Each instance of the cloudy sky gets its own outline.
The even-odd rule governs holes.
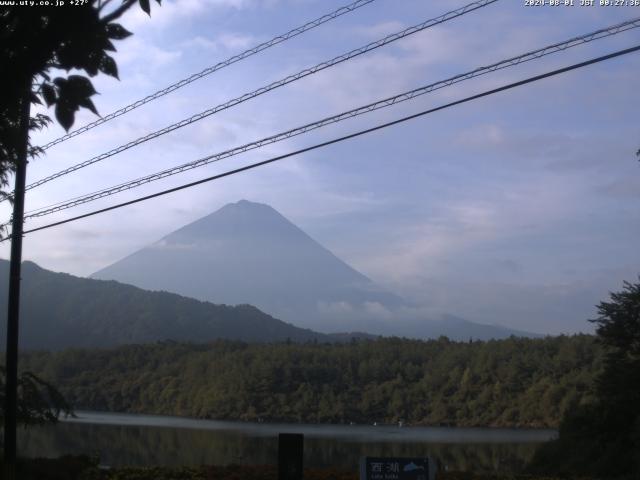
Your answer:
[[[52,270],[87,275],[230,202],[245,198],[271,205],[344,260],[385,287],[420,304],[435,316],[446,312],[484,323],[495,323],[541,333],[590,331],[594,305],[640,273],[640,164],[635,154],[640,146],[638,77],[640,54],[636,53],[454,108],[265,167],[123,209],[25,236],[24,257]],[[27,195],[28,211],[219,151],[556,42],[639,16],[638,7],[526,7],[523,0],[504,0],[266,94],[34,190]],[[349,2],[340,0],[165,0],[149,17],[135,10],[121,22],[136,35],[118,44],[117,58],[121,81],[97,76],[95,102],[101,114],[107,113]],[[50,149],[45,157],[29,163],[28,183],[295,72],[468,3],[456,0],[377,0],[366,7],[198,81],[136,111]],[[640,43],[640,28],[448,88],[411,101],[71,210],[28,222],[31,228],[210,175],[423,110],[512,81]],[[40,144],[60,136],[64,131],[56,125],[34,139]],[[92,113],[82,112],[75,126],[92,121]],[[0,213],[8,219],[8,205],[2,204]],[[2,244],[2,257],[8,258],[8,245]]]

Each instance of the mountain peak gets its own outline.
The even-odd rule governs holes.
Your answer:
[[[250,201],[245,199],[242,199],[234,203],[227,204],[227,206],[231,205],[235,205],[239,207],[250,208],[260,207],[264,207],[273,208],[269,206],[269,205],[257,202]]]
[[[229,203],[225,205],[215,212],[213,214],[229,209],[230,210],[241,210],[248,211],[246,210],[260,211],[264,212],[267,211],[278,212],[270,206],[266,204],[257,202],[250,201],[245,199],[242,199],[238,201],[233,203]]]
[[[226,205],[210,214],[167,235],[159,241],[94,274],[93,278],[117,280],[151,290],[163,290],[217,303],[236,304],[251,304],[276,317],[289,320],[298,325],[318,325],[321,330],[328,331],[338,322],[344,329],[345,310],[361,309],[368,304],[398,304],[400,299],[378,288],[365,276],[342,261],[269,205],[243,200]]]
[[[162,239],[161,242],[167,243],[176,242],[183,243],[187,239],[193,243],[216,241],[218,244],[222,238],[230,241],[233,236],[240,242],[244,237],[255,239],[261,236],[263,241],[274,234],[278,237],[289,235],[305,235],[302,231],[269,205],[250,201],[244,199],[234,203],[229,203],[208,215],[197,220],[171,233]]]

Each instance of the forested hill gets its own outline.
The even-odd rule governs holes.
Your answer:
[[[149,413],[220,419],[336,423],[395,423],[435,425],[556,427],[565,409],[590,400],[589,386],[601,363],[601,351],[592,336],[580,336],[538,339],[512,339],[484,342],[451,342],[445,339],[426,341],[385,339],[338,344],[250,344],[222,341],[206,345],[170,343],[126,346],[108,350],[71,350],[54,353],[31,353],[21,358],[21,367],[35,372],[59,387],[77,409]]]
[[[21,324],[20,329],[21,348],[53,350],[70,347],[105,347],[133,343],[142,343],[170,339],[180,341],[204,342],[220,338],[248,341],[283,341],[288,338],[296,341],[325,340],[327,336],[280,321],[249,305],[231,306],[208,303],[165,292],[151,292],[117,282],[89,279],[48,271],[31,262],[24,262],[22,272]],[[6,318],[8,269],[9,262],[0,259],[0,318]],[[0,344],[5,345],[6,329],[0,329]]]

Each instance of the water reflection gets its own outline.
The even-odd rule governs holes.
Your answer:
[[[530,431],[475,429],[426,429],[379,427],[245,424],[228,422],[206,422],[165,417],[107,414],[83,414],[77,422],[63,422],[55,426],[35,427],[19,431],[19,451],[22,456],[58,456],[71,453],[99,454],[102,463],[113,466],[140,465],[263,464],[275,464],[277,457],[277,432],[284,431],[305,433],[305,465],[311,467],[336,467],[355,468],[361,456],[433,456],[450,469],[474,471],[519,471],[530,458],[539,442],[549,439],[553,431]]]

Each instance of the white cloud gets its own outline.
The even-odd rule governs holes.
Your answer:
[[[236,33],[226,33],[221,35],[217,38],[216,42],[221,45],[225,48],[231,50],[235,50],[246,49],[256,43],[254,36],[244,34]]]
[[[456,141],[462,145],[474,148],[480,147],[483,148],[493,148],[502,145],[506,140],[506,135],[504,130],[501,126],[493,124],[479,124],[458,133]]]
[[[152,6],[151,18],[140,9],[135,7],[123,17],[123,25],[135,32],[141,28],[157,30],[169,27],[186,20],[200,17],[216,10],[227,9],[241,10],[259,4],[258,0],[165,0],[160,7],[153,1]]]
[[[140,37],[133,36],[118,45],[118,52],[114,55],[119,66],[125,68],[130,67],[134,64],[138,73],[143,72],[148,69],[157,69],[168,65],[178,61],[182,56],[182,52],[177,50],[171,50],[165,49],[144,40]]]
[[[386,308],[385,306],[378,302],[365,302],[363,306],[366,313],[376,319],[392,320],[395,316],[393,312]]]
[[[618,278],[627,278],[628,272],[618,270],[615,274],[600,278],[586,278],[582,281],[567,283],[551,281],[545,284],[531,284],[527,285],[496,281],[489,276],[481,281],[446,275],[429,275],[414,278],[412,283],[394,284],[390,285],[402,294],[425,306],[425,313],[433,318],[446,313],[453,314],[471,321],[489,324],[501,324],[517,329],[540,333],[553,334],[584,332],[593,332],[593,326],[587,320],[596,316],[595,305],[600,301],[606,299],[609,292],[618,290],[621,282]]]
[[[182,43],[182,46],[187,49],[196,48],[214,51],[228,50],[231,53],[239,53],[260,43],[254,36],[237,32],[230,32],[220,34],[214,37],[196,36]]]
[[[344,301],[338,302],[318,302],[317,307],[319,312],[325,312],[331,315],[350,314],[354,311],[354,307],[348,302]]]
[[[150,248],[158,250],[169,250],[192,251],[197,249],[196,243],[187,243],[189,244],[184,243],[172,242],[170,243],[163,239],[151,245]]]
[[[634,199],[640,198],[640,178],[630,177],[632,178],[625,178],[607,182],[603,185],[597,188],[599,192],[605,195],[617,198],[626,199]]]
[[[217,51],[219,47],[219,43],[214,40],[208,38],[204,36],[195,36],[185,41],[180,45],[186,50],[189,50],[193,48]]]
[[[384,253],[369,258],[364,269],[375,278],[387,278],[401,281],[425,271],[433,272],[442,267],[442,261],[478,242],[494,238],[497,230],[496,220],[497,214],[493,206],[469,203],[465,204],[460,203],[442,207],[439,213],[425,222],[410,225],[394,234],[395,240]]]
[[[373,25],[361,25],[353,27],[350,32],[368,39],[377,39],[404,29],[406,26],[402,22],[395,20],[390,20],[388,21],[380,22]]]

